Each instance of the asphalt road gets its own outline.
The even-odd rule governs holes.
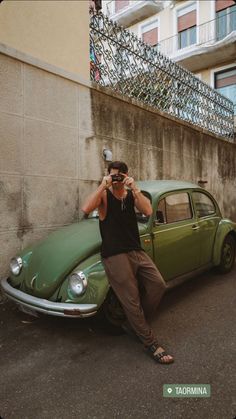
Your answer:
[[[168,366],[158,365],[144,353],[142,345],[136,342],[126,335],[110,336],[91,319],[81,320],[44,317],[33,319],[17,310],[15,306],[9,302],[0,305],[0,418],[5,419],[52,419],[56,418],[83,419],[149,418],[166,419],[233,419],[236,415],[236,334],[235,330],[236,308],[236,265],[234,271],[225,276],[219,276],[212,273],[205,274],[186,283],[166,294],[162,301],[153,325],[161,343],[175,356],[175,363]],[[162,386],[170,383],[188,384],[198,383],[211,385],[211,398],[162,398]]]

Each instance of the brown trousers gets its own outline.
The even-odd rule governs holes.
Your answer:
[[[102,259],[109,282],[112,288],[120,301],[128,320],[130,324],[145,346],[153,345],[157,340],[151,328],[147,321],[156,310],[166,288],[165,283],[160,273],[153,262],[147,254],[142,251],[133,251],[116,255]]]

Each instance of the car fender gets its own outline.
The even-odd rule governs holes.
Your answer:
[[[231,221],[227,219],[224,219],[220,221],[220,222],[217,229],[215,239],[213,253],[213,264],[216,266],[220,264],[221,258],[221,251],[224,240],[227,235],[232,232],[236,240],[236,224]]]
[[[87,279],[88,286],[84,294],[76,297],[71,294],[69,289],[68,284],[69,275],[63,282],[57,294],[57,300],[70,303],[87,304],[96,304],[99,308],[103,303],[107,295],[110,286],[102,263],[100,254],[95,254],[85,260],[73,269],[71,273],[75,271],[83,271]]]

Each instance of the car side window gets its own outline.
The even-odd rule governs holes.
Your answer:
[[[216,211],[215,205],[213,201],[205,194],[201,192],[193,192],[193,198],[196,210],[197,217],[201,218],[202,217],[208,216],[214,214]]]
[[[166,211],[167,223],[170,223],[184,220],[191,219],[192,217],[192,211],[191,207],[188,193],[178,193],[180,194],[176,194],[170,195],[165,198],[166,202]]]
[[[156,213],[156,221],[158,224],[163,223],[171,223],[184,220],[191,219],[192,217],[192,210],[190,202],[188,193],[178,193],[170,195],[160,200]]]

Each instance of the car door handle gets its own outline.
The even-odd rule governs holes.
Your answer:
[[[192,228],[194,230],[198,230],[200,227],[196,225],[193,225]]]

